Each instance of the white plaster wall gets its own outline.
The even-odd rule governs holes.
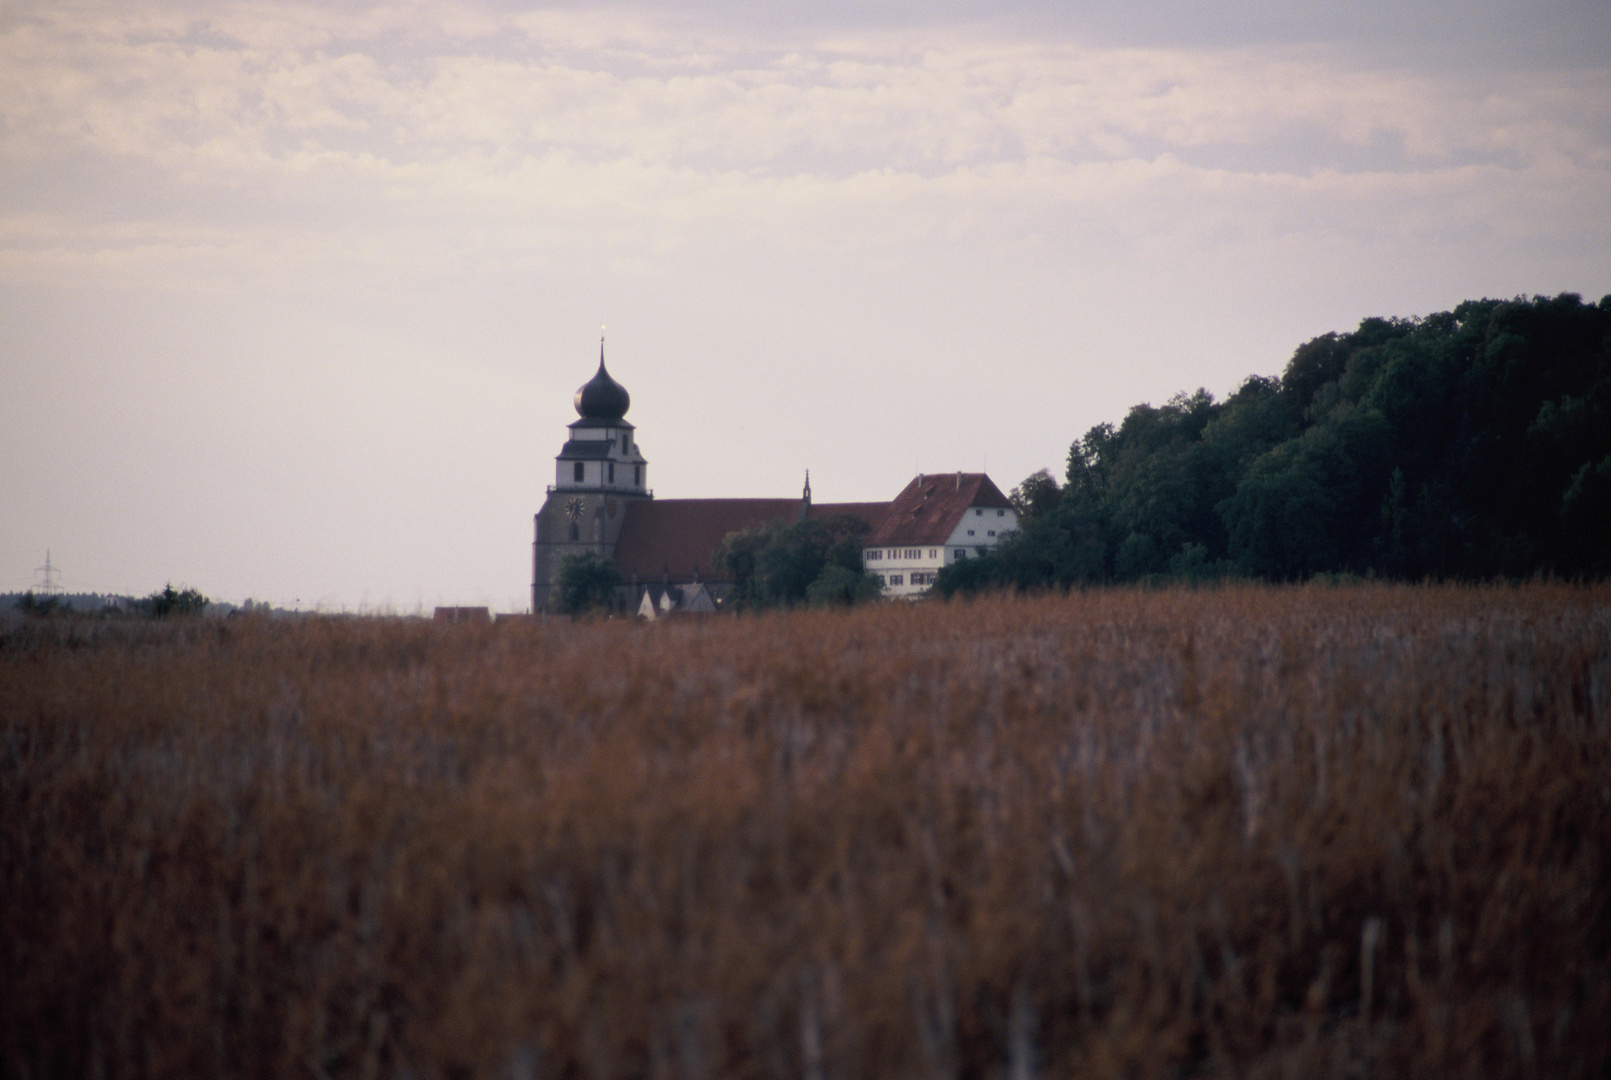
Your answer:
[[[970,508],[944,545],[919,549],[903,548],[868,548],[863,551],[864,569],[871,573],[884,575],[886,581],[891,574],[900,574],[904,582],[899,586],[885,584],[883,596],[901,598],[915,597],[928,591],[930,584],[912,585],[910,581],[912,572],[934,572],[955,559],[957,550],[966,551],[966,557],[976,557],[976,549],[981,546],[993,547],[1010,532],[1018,527],[1017,514],[1014,509]],[[869,558],[872,552],[882,553],[880,558]],[[916,558],[906,554],[914,549],[918,552]]]
[[[1017,528],[1017,512],[1012,509],[979,508],[970,508],[946,542],[948,546],[965,546],[969,548],[981,545],[992,547],[1009,532]]]

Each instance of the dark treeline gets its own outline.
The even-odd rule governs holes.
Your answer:
[[[176,591],[170,582],[161,590],[143,598],[95,593],[57,593],[29,591],[21,594],[0,594],[0,610],[14,609],[26,616],[41,617],[75,614],[79,615],[90,614],[105,617],[136,615],[158,618],[204,614],[211,601],[197,589],[187,587]],[[247,600],[247,607],[252,607],[254,602]]]
[[[1422,319],[1366,319],[1353,333],[1325,335],[1299,346],[1280,378],[1254,376],[1222,403],[1201,389],[1160,406],[1136,405],[1120,425],[1100,424],[1072,445],[1063,484],[1042,470],[1013,491],[1024,526],[998,553],[948,566],[937,581],[939,591],[1241,576],[1287,581],[1331,572],[1406,579],[1522,577],[1542,573],[1574,578],[1611,574],[1611,295],[1593,306],[1567,293],[1555,298],[1474,301]]]
[[[729,534],[714,554],[713,563],[732,577],[733,587],[722,607],[733,610],[792,607],[807,603],[816,606],[848,605],[877,598],[881,589],[878,581],[862,569],[862,547],[871,529],[867,522],[853,515],[838,515],[822,519],[809,518],[791,524],[772,522]]]

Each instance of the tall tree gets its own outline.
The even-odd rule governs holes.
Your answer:
[[[862,570],[862,544],[870,530],[867,522],[853,515],[838,515],[827,518],[811,518],[788,525],[778,520],[727,535],[713,555],[713,565],[727,572],[734,582],[726,604],[735,608],[788,607],[808,602],[853,602],[877,595],[877,582]]]
[[[561,612],[574,614],[609,609],[615,605],[616,589],[623,583],[620,571],[612,559],[594,551],[564,556],[555,578],[555,586],[558,596],[558,607]]]

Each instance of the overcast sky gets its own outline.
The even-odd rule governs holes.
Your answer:
[[[12,1],[0,6],[0,591],[29,588],[48,548],[70,590],[147,593],[172,580],[224,600],[407,611],[449,602],[521,611],[528,597],[531,530],[580,385],[594,373],[601,323],[659,497],[794,496],[808,467],[818,501],[890,499],[916,471],[987,470],[1005,490],[1041,466],[1061,475],[1069,444],[1093,425],[1199,385],[1222,397],[1249,375],[1278,373],[1299,342],[1372,316],[1421,316],[1479,296],[1611,292],[1611,4],[1592,2],[978,2],[557,4]]]

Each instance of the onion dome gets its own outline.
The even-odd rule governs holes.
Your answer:
[[[600,362],[598,370],[594,377],[577,391],[574,398],[574,406],[579,415],[585,419],[604,420],[620,420],[630,406],[630,397],[626,389],[614,380],[606,370],[601,341]]]

